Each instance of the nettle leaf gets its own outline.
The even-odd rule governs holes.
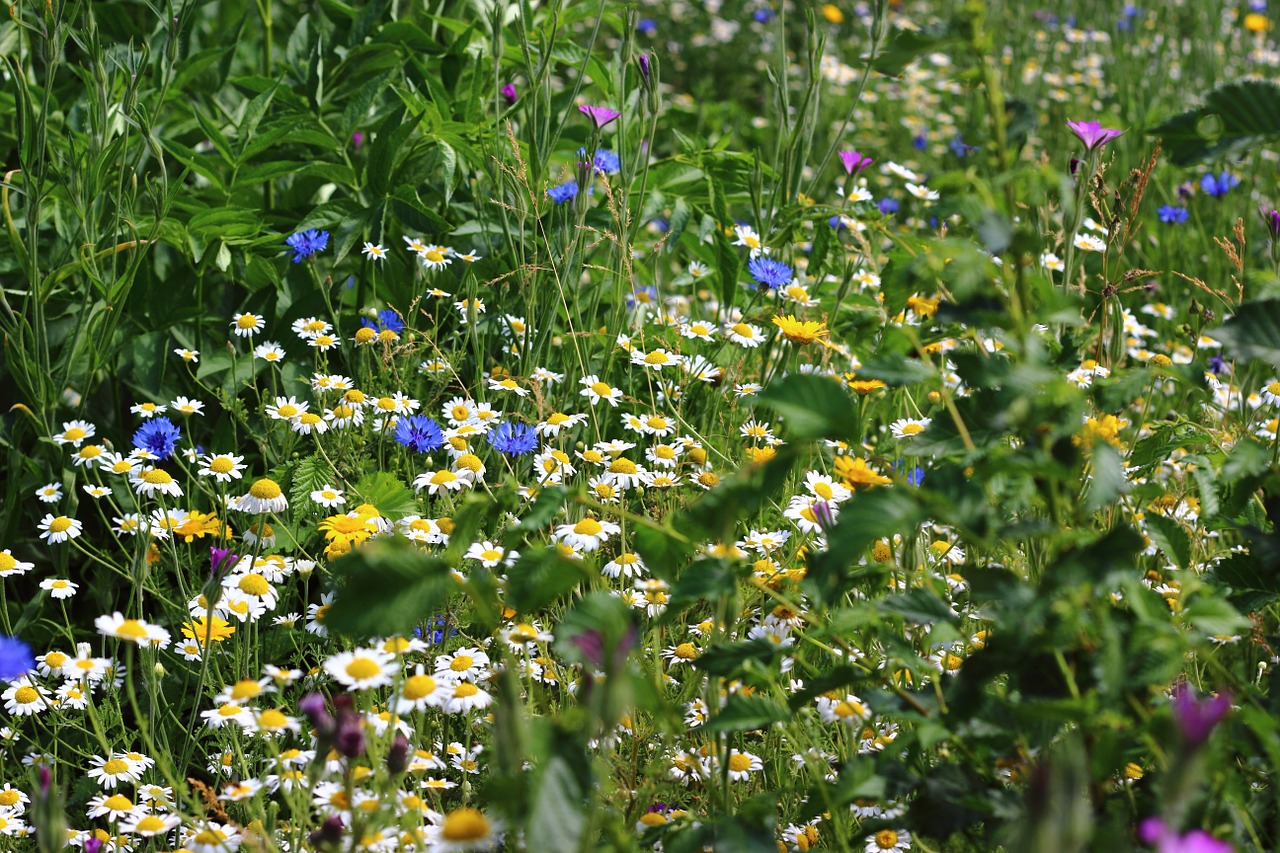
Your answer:
[[[1245,358],[1257,358],[1280,370],[1280,300],[1261,300],[1241,304],[1231,318],[1221,327],[1207,332],[1209,336],[1220,341],[1235,355]]]
[[[395,476],[383,471],[379,471],[366,476],[353,486],[353,490],[362,502],[375,506],[383,517],[396,520],[408,515],[417,514],[419,507],[412,491]]]
[[[1248,80],[1219,87],[1206,95],[1203,105],[1171,117],[1149,129],[1148,135],[1160,137],[1174,164],[1179,166],[1232,159],[1258,144],[1280,138],[1280,87],[1273,83],[1256,80]]]
[[[302,508],[313,508],[317,505],[310,498],[311,493],[328,485],[336,485],[337,477],[331,465],[323,457],[313,455],[299,461],[293,471],[290,495],[290,501],[295,510]]]
[[[852,438],[857,425],[856,411],[852,400],[844,389],[833,379],[816,375],[790,375],[774,381],[753,401],[755,406],[769,409],[778,414],[785,425],[788,438],[792,440],[809,440],[821,438]]]
[[[426,554],[403,536],[377,538],[343,556],[332,564],[332,570],[343,585],[326,614],[325,624],[331,631],[361,637],[384,636],[392,634],[410,634],[414,627],[446,607],[450,593],[460,589],[445,560]]]
[[[1189,566],[1191,558],[1191,546],[1190,539],[1185,529],[1176,521],[1168,517],[1154,513],[1148,513],[1144,519],[1151,538],[1178,567],[1184,569]]]
[[[719,712],[713,715],[703,727],[703,731],[714,732],[749,731],[765,728],[777,722],[784,722],[791,719],[792,713],[787,706],[763,696],[744,696],[735,694],[730,696]]]

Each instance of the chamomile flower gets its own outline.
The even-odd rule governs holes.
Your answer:
[[[598,550],[610,537],[621,533],[620,526],[610,521],[596,519],[590,515],[573,524],[565,524],[557,527],[554,534],[554,540],[567,544],[575,550],[592,551]]]
[[[53,436],[54,441],[61,445],[69,444],[79,449],[84,440],[95,435],[97,427],[86,421],[74,420],[69,422],[64,422],[62,432]]]
[[[466,713],[475,710],[486,708],[494,701],[491,695],[470,681],[458,681],[452,685],[450,693],[441,706],[445,713],[450,714]],[[472,848],[449,848],[453,849],[474,849]]]
[[[8,683],[7,688],[0,695],[0,701],[3,701],[5,710],[16,716],[30,716],[48,709],[49,705],[47,694],[44,688],[33,682],[27,676],[23,676]]]
[[[387,255],[387,250],[380,244],[376,244],[369,242],[365,242],[362,251],[368,260],[373,261],[381,261],[386,259]]]
[[[472,544],[463,556],[463,560],[477,560],[486,568],[492,568],[500,564],[511,566],[519,556],[516,551],[506,551],[488,540]]]
[[[242,464],[244,457],[231,454],[212,454],[204,456],[197,472],[199,476],[213,477],[220,482],[229,482],[233,479],[241,479],[243,470],[248,466]]]
[[[663,368],[677,366],[683,362],[682,356],[659,347],[646,353],[638,349],[632,350],[630,354],[631,363],[650,370],[659,371]]]
[[[46,578],[40,582],[40,588],[49,592],[51,597],[57,599],[65,599],[73,597],[78,589],[78,585],[70,580],[59,578]]]
[[[463,806],[450,812],[437,824],[426,827],[426,839],[433,853],[469,853],[473,851],[488,851],[496,849],[502,842],[502,823],[474,808]]]
[[[48,483],[35,491],[35,497],[42,502],[47,503],[55,503],[63,497],[61,483]]]
[[[136,493],[146,496],[151,496],[158,493],[172,497],[181,497],[183,492],[180,486],[168,472],[159,468],[146,468],[134,473],[130,478],[131,485]]]
[[[172,351],[185,362],[192,364],[199,362],[199,351],[183,348],[178,348]]]
[[[328,674],[342,685],[355,690],[363,690],[390,685],[395,675],[394,656],[380,649],[374,648],[359,648],[354,650],[333,655],[325,661],[323,668]]]
[[[112,614],[99,616],[95,621],[95,626],[100,634],[135,643],[141,646],[153,646],[166,647],[170,641],[170,635],[167,630],[139,619],[125,618],[121,612],[116,611]]]
[[[931,423],[931,418],[912,419],[908,418],[904,418],[895,421],[889,426],[893,437],[900,439],[910,439],[922,433]]]
[[[904,830],[883,829],[866,837],[864,849],[865,853],[904,853],[912,848],[910,832]]]
[[[268,362],[277,364],[282,363],[285,359],[285,351],[278,342],[267,341],[256,346],[252,352],[253,357],[261,359]]]
[[[1102,239],[1090,234],[1078,233],[1073,240],[1073,245],[1080,250],[1090,252],[1101,252],[1105,250],[1106,244]]]
[[[242,337],[251,337],[257,333],[262,331],[265,326],[265,319],[261,316],[248,313],[234,314],[231,325],[234,335]]]
[[[79,520],[63,515],[55,516],[51,514],[46,514],[39,524],[41,539],[47,539],[50,544],[59,544],[81,535],[83,525]]]
[[[230,508],[249,513],[272,513],[279,514],[287,508],[288,502],[278,483],[268,478],[262,478],[255,481],[248,492],[230,504]]]
[[[579,392],[581,396],[587,397],[591,405],[595,405],[602,401],[608,402],[612,407],[616,408],[623,395],[621,391],[604,382],[595,374],[582,377],[579,382],[584,388]]]
[[[725,339],[745,348],[755,348],[764,342],[765,338],[762,330],[753,324],[742,322],[738,322],[725,327]]]
[[[122,784],[135,784],[141,780],[145,769],[130,762],[119,752],[106,757],[96,755],[90,756],[89,762],[91,766],[86,775],[105,789],[113,789]]]
[[[325,508],[330,508],[343,505],[347,503],[343,490],[337,488],[331,485],[325,484],[321,488],[311,492],[310,497],[312,501]]]

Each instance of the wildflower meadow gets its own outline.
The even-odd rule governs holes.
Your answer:
[[[1277,850],[1280,840],[1280,11],[1265,0],[839,0],[99,0],[16,0],[0,23],[0,849],[44,853],[403,853],[633,851],[924,853]]]

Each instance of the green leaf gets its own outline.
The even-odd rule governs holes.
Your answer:
[[[908,65],[923,54],[942,50],[959,40],[958,34],[935,27],[931,30],[896,29],[891,35],[887,43],[876,54],[872,62],[872,69],[889,77],[898,77]]]
[[[887,596],[879,603],[883,610],[900,616],[909,622],[924,625],[940,622],[954,622],[958,619],[946,603],[938,595],[924,588],[914,588],[904,593]]]
[[[1128,486],[1124,471],[1124,464],[1118,452],[1110,445],[1104,442],[1097,442],[1092,450],[1091,461],[1092,471],[1084,501],[1084,511],[1090,515],[1111,504],[1128,490]]]
[[[749,661],[765,665],[780,653],[780,648],[774,643],[761,639],[754,639],[729,643],[711,647],[693,662],[694,667],[710,674],[726,676],[738,674]]]
[[[772,410],[782,418],[789,440],[809,440],[821,438],[846,439],[853,438],[857,423],[856,411],[852,400],[838,382],[825,376],[800,374],[775,380],[753,401],[754,405]]]
[[[850,568],[872,543],[881,538],[888,538],[912,528],[924,518],[924,510],[909,490],[893,487],[880,487],[860,495],[845,504],[835,526],[828,535],[828,549],[810,558],[804,584],[818,602],[832,603],[849,590],[854,576]]]
[[[1210,637],[1220,637],[1247,633],[1252,625],[1249,619],[1242,615],[1225,599],[1200,594],[1190,605],[1185,607],[1182,613],[1183,619],[1199,631]]]
[[[763,696],[744,696],[733,694],[728,697],[724,706],[708,720],[702,731],[713,732],[749,731],[765,728],[777,722],[785,722],[791,719],[792,713],[787,706]]]
[[[419,512],[419,507],[413,492],[395,476],[385,471],[378,471],[363,478],[353,486],[353,490],[360,501],[375,506],[383,517],[396,520]]]
[[[1280,138],[1280,85],[1258,80],[1247,80],[1217,88],[1205,96],[1203,105],[1171,117],[1149,129],[1148,135],[1160,137],[1174,164],[1180,166],[1206,162],[1236,159],[1253,146]]]
[[[312,492],[320,489],[327,485],[335,485],[338,479],[331,465],[323,457],[313,455],[300,460],[293,470],[290,494],[290,502],[295,511],[306,509],[310,510],[316,507],[310,496]]]
[[[559,756],[553,756],[542,773],[536,790],[526,831],[526,845],[529,850],[566,851],[579,849],[586,822],[583,806],[584,793],[573,771],[565,760]],[[582,755],[581,760],[588,763],[588,756]]]
[[[1261,300],[1241,304],[1231,318],[1221,327],[1207,332],[1209,336],[1220,341],[1235,355],[1245,358],[1258,358],[1274,368],[1280,369],[1280,300]],[[1276,118],[1280,122],[1280,113]]]
[[[325,616],[325,626],[338,633],[362,637],[385,636],[391,634],[410,634],[414,627],[445,607],[450,593],[458,590],[458,584],[445,561],[426,554],[403,536],[378,537],[333,562],[332,569],[343,585]]]
[[[1166,516],[1151,512],[1145,515],[1146,526],[1151,538],[1179,568],[1188,568],[1191,558],[1190,554],[1191,550],[1190,539],[1185,529],[1176,521]]]
[[[508,572],[506,603],[520,613],[529,614],[544,608],[577,587],[582,581],[587,580],[590,573],[584,561],[568,559],[560,555],[556,549],[543,547],[527,551],[521,555]]]

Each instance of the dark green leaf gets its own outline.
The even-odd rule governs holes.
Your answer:
[[[1221,327],[1208,332],[1209,336],[1221,341],[1234,355],[1245,358],[1258,358],[1274,368],[1280,369],[1280,300],[1262,300],[1241,304],[1230,319]],[[1280,113],[1275,118],[1280,122]]]
[[[419,508],[413,492],[395,476],[385,471],[379,471],[364,477],[353,486],[353,490],[362,502],[370,504],[377,508],[381,516],[394,520],[419,512]]]
[[[1110,445],[1104,442],[1099,442],[1094,445],[1090,458],[1092,471],[1084,502],[1085,513],[1091,514],[1111,504],[1128,490],[1123,461],[1117,451]]]
[[[1179,568],[1187,568],[1190,563],[1190,539],[1185,529],[1174,519],[1150,511],[1145,517],[1146,526],[1151,538]]]
[[[821,438],[853,439],[856,426],[856,411],[852,400],[837,381],[823,376],[800,374],[773,381],[754,401],[754,405],[772,410],[780,416],[786,429],[787,437],[792,440],[809,440]]]
[[[426,554],[402,536],[376,538],[333,562],[332,570],[344,584],[325,616],[325,624],[331,631],[362,637],[385,636],[391,634],[411,634],[414,627],[445,607],[449,594],[459,588],[446,561]]]
[[[568,851],[579,849],[586,822],[584,811],[584,793],[571,767],[559,756],[552,756],[535,787],[532,809],[526,831],[526,845],[529,850]],[[588,756],[582,755],[579,760],[589,764]]]
[[[788,707],[764,696],[745,696],[734,694],[727,699],[725,705],[709,719],[702,730],[710,732],[748,731],[767,727],[776,722],[784,722],[791,719],[792,714]]]
[[[772,660],[781,651],[776,644],[762,639],[755,639],[728,643],[712,647],[695,660],[693,665],[698,669],[710,674],[726,676],[737,674],[750,661],[764,664]]]
[[[506,603],[520,613],[527,614],[540,610],[572,590],[589,576],[584,561],[566,559],[553,548],[537,548],[523,553],[508,572]]]
[[[1147,134],[1160,137],[1174,164],[1179,166],[1235,159],[1260,143],[1280,138],[1280,88],[1275,83],[1259,80],[1247,80],[1217,88],[1206,96],[1203,105],[1171,117],[1151,128]]]

